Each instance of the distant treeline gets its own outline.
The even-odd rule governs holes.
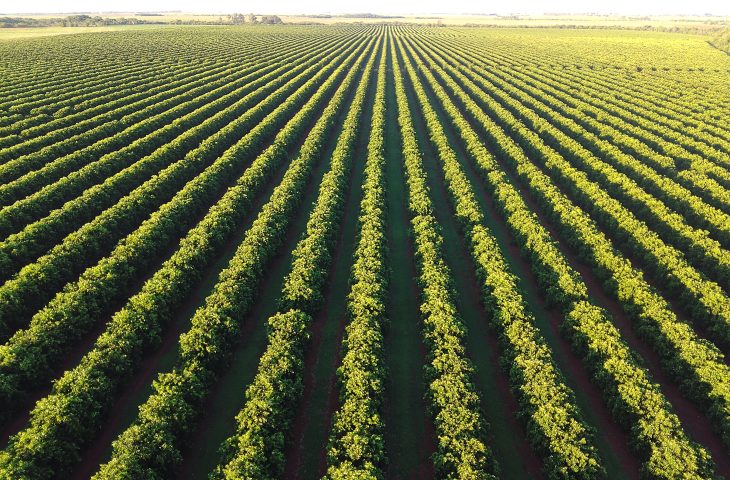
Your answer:
[[[235,25],[246,24],[244,23],[254,24],[258,23],[265,24],[282,24],[283,22],[280,17],[273,15],[263,15],[259,16],[252,14],[244,15],[239,13],[235,13],[226,17],[229,20],[223,23],[231,23]]]
[[[71,15],[66,17],[50,18],[3,17],[0,17],[0,28],[27,27],[60,27],[93,26],[122,25],[153,24],[159,24],[164,22],[158,21],[143,20],[136,18],[112,18],[80,14],[78,15]]]
[[[14,17],[0,17],[0,28],[33,27],[87,27],[117,25],[137,25],[150,24],[154,25],[169,24],[192,25],[225,25],[249,23],[254,24],[282,24],[282,20],[276,15],[258,15],[251,14],[245,15],[237,14],[215,17],[204,20],[186,20],[178,19],[172,20],[154,19],[162,14],[146,13],[137,15],[153,18],[149,19],[92,16],[83,14],[72,15],[64,17],[42,18]]]

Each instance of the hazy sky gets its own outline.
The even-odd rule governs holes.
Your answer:
[[[607,1],[567,0],[504,0],[486,1],[464,0],[354,0],[252,0],[246,1],[236,0],[41,0],[1,0],[0,13],[58,12],[149,11],[180,10],[188,12],[199,12],[212,13],[247,12],[281,14],[290,13],[498,13],[538,13],[551,12],[574,13],[666,14],[703,14],[730,15],[730,0],[611,0]]]

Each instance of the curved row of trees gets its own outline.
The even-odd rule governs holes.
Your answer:
[[[589,179],[586,173],[572,166],[556,149],[565,152],[565,156],[577,157],[583,154],[585,163],[599,163],[598,159],[585,152],[577,141],[561,132],[541,116],[527,108],[524,103],[517,100],[520,95],[509,96],[506,92],[512,90],[506,86],[500,86],[505,91],[493,89],[495,99],[529,129],[513,131],[515,140],[529,153],[542,163],[544,169],[550,173],[552,179],[564,189],[576,203],[589,212],[599,225],[612,232],[612,236],[633,255],[642,260],[642,265],[663,281],[669,291],[674,293],[695,319],[705,325],[712,338],[724,345],[730,345],[730,300],[717,283],[709,280],[689,264],[680,251],[664,242],[660,237],[599,185]],[[489,88],[488,84],[477,79],[477,83],[483,88]],[[549,145],[540,134],[551,137]]]
[[[664,90],[650,91],[648,82],[623,83],[592,69],[568,70],[536,70],[533,65],[524,64],[515,72],[519,77],[529,76],[539,83],[568,94],[578,88],[590,95],[570,96],[568,103],[577,102],[598,107],[602,114],[593,115],[603,123],[616,125],[627,124],[630,130],[658,152],[673,142],[682,148],[672,152],[688,161],[687,153],[697,154],[720,165],[728,165],[730,161],[722,153],[729,145],[727,132],[713,125],[716,121],[698,121],[687,115],[688,111],[697,111],[698,105],[685,94],[694,92],[676,90],[675,86],[671,92]],[[515,56],[495,52],[488,58],[481,57],[479,63],[491,63],[495,61],[503,66],[515,62]],[[459,46],[477,54],[478,48],[460,41]],[[539,57],[526,55],[530,60],[537,61]],[[701,163],[713,169],[713,164]],[[669,102],[667,93],[673,97]],[[682,110],[683,105],[689,109]],[[694,160],[702,160],[695,156]]]
[[[553,79],[552,85],[558,88],[567,83],[577,87],[601,100],[607,102],[628,113],[625,119],[629,120],[634,115],[651,119],[655,130],[667,127],[703,142],[717,149],[726,149],[730,144],[730,131],[721,120],[708,112],[712,99],[699,89],[685,88],[677,88],[676,73],[666,77],[652,76],[651,82],[633,82],[629,84],[620,76],[612,76],[600,75],[589,70],[583,69],[568,71],[540,71],[544,74],[544,79]],[[521,73],[531,72],[536,74],[535,69],[526,64]],[[527,55],[531,60],[538,60],[535,56]],[[588,100],[582,95],[581,100]]]
[[[576,139],[585,143],[588,148],[598,153],[596,136],[604,141],[602,147],[607,148],[607,142],[612,144],[604,152],[618,168],[638,182],[650,185],[661,178],[662,182],[654,188],[654,193],[660,196],[662,191],[675,201],[685,202],[684,209],[689,208],[694,222],[710,224],[709,228],[724,230],[721,240],[727,240],[727,221],[716,218],[721,211],[703,203],[685,187],[681,185],[681,176],[685,170],[690,170],[696,174],[695,179],[703,175],[727,171],[721,165],[714,165],[697,166],[700,158],[695,155],[693,160],[683,160],[680,155],[658,153],[651,148],[653,143],[645,138],[649,134],[629,122],[638,114],[616,112],[603,99],[608,94],[583,99],[572,96],[565,85],[556,84],[557,80],[550,80],[534,73],[507,76],[494,72],[503,80],[531,92],[533,97],[548,104],[561,114],[572,119],[584,128]],[[647,172],[654,172],[654,176],[648,184],[643,175]],[[637,159],[644,161],[650,165],[639,163]],[[674,143],[679,144],[679,140],[675,138]],[[630,156],[635,155],[637,160]],[[476,54],[472,53],[470,59]]]
[[[665,167],[667,160],[682,169],[689,168],[700,173],[718,176],[723,182],[727,182],[729,173],[726,169],[730,164],[726,154],[721,151],[730,145],[724,138],[712,138],[704,131],[691,126],[679,125],[672,121],[668,122],[665,116],[645,109],[634,111],[627,109],[607,93],[578,99],[580,111],[588,113],[599,122],[594,123],[596,133],[607,139],[614,141],[624,149],[640,157],[646,156],[649,162]],[[671,177],[676,176],[677,172],[664,167],[662,173]],[[568,94],[566,86],[559,89],[564,94]],[[673,115],[669,120],[675,120]]]
[[[550,140],[550,144],[572,162],[576,163],[613,195],[617,195],[632,208],[632,212],[643,219],[669,243],[675,243],[698,265],[712,272],[719,278],[727,278],[728,258],[721,251],[721,245],[730,245],[730,216],[707,204],[674,181],[622,151],[618,147],[591,133],[591,126],[599,123],[583,111],[589,108],[571,109],[566,103],[569,97],[549,95],[551,88],[542,84],[535,86],[522,81],[515,75],[510,77],[500,76],[503,81],[509,82],[520,88],[511,91],[519,99],[585,148],[573,151],[562,147],[557,138]],[[610,138],[615,138],[624,134],[610,127],[604,127],[610,129]],[[691,227],[689,222],[703,228],[707,228],[710,232]],[[523,93],[529,91],[530,97]]]
[[[668,128],[656,129],[650,120],[654,115],[642,111],[640,115],[627,113],[621,108],[600,100],[613,98],[616,94],[616,88],[603,95],[595,94],[585,96],[584,105],[599,105],[598,109],[589,112],[595,117],[590,128],[581,131],[578,139],[583,139],[588,133],[593,131],[602,138],[610,142],[615,153],[618,145],[626,152],[636,156],[661,172],[670,181],[683,188],[691,191],[726,213],[730,213],[730,196],[727,192],[730,176],[727,167],[730,163],[724,154],[717,150],[714,146],[704,145],[687,138],[682,130],[678,132]],[[479,50],[459,44],[460,53],[472,52],[468,57],[479,64],[486,66],[488,73],[495,73],[508,82],[513,82],[514,78],[522,76],[519,72],[506,76],[489,67],[495,63],[491,60],[484,61],[479,55]],[[538,93],[540,99],[549,100],[550,95],[544,95],[551,90],[543,88],[546,79],[541,72],[531,76],[541,84]],[[576,98],[566,85],[576,86],[574,81],[561,78],[555,87],[563,90],[570,100]],[[713,222],[715,218],[709,217],[706,221]],[[694,146],[695,152],[687,151]],[[649,119],[642,118],[645,114]]]

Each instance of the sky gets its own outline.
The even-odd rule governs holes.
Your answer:
[[[12,14],[20,13],[110,12],[165,11],[171,10],[200,13],[213,13],[252,12],[260,14],[341,13],[376,13],[380,14],[417,13],[444,13],[459,14],[463,13],[502,14],[516,13],[535,14],[548,12],[569,13],[612,13],[630,15],[671,14],[701,14],[730,15],[730,0],[612,0],[608,1],[572,0],[400,0],[367,0],[363,1],[333,0],[247,0],[76,0],[0,0],[0,13]]]

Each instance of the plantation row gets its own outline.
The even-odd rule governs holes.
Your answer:
[[[730,59],[691,37],[657,33],[525,31],[354,25],[322,27],[169,28],[12,41],[0,51],[0,187],[0,478],[320,478],[598,478],[707,479],[730,474],[730,231],[730,92],[720,86],[730,79]],[[414,331],[420,350],[392,351],[393,331]],[[99,69],[79,68],[72,54],[98,55]],[[417,445],[399,427],[422,423]],[[390,240],[399,228],[407,232],[400,246]],[[654,68],[636,68],[639,57],[655,63]],[[408,419],[394,411],[410,401]],[[398,371],[420,372],[404,382]]]

